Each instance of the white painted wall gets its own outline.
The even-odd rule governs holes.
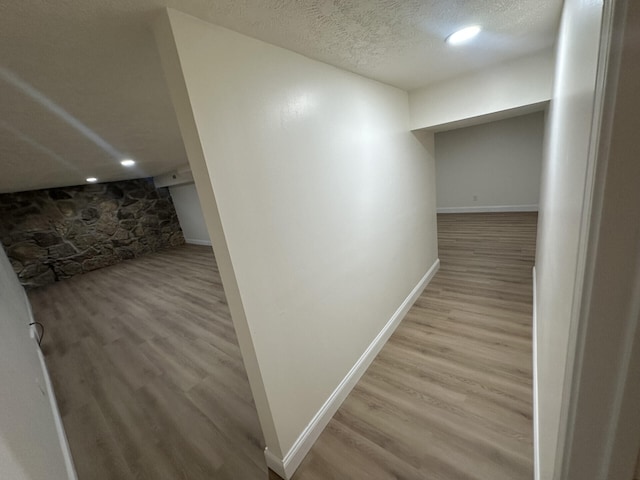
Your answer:
[[[434,170],[431,134],[422,138],[427,148],[409,130],[408,93],[170,10],[156,25],[156,33],[172,96],[222,276],[269,451],[285,463],[294,453],[293,446],[345,377],[437,260]]]
[[[169,187],[191,183],[194,183],[194,178],[188,163],[181,166],[172,171],[153,177],[153,181],[156,187],[156,188]]]
[[[426,128],[440,130],[477,123],[479,118],[483,121],[495,120],[513,115],[513,111],[527,113],[531,107],[538,109],[551,99],[555,57],[553,50],[547,50],[537,54],[522,58],[463,76],[421,88],[410,92],[411,130]]]
[[[9,480],[44,480],[69,478],[55,421],[46,381],[38,353],[37,342],[29,335],[31,318],[26,296],[3,250],[0,246],[0,478]]]
[[[173,186],[169,188],[174,205],[186,242],[191,244],[206,245],[211,245],[211,241],[207,229],[197,192],[194,183],[188,183],[188,184]]]
[[[436,178],[437,206],[439,212],[510,210],[536,210],[538,205],[544,131],[544,111],[468,127],[442,132],[435,134]]]
[[[640,140],[637,130],[640,102],[637,87],[640,83],[640,43],[637,38],[640,27],[640,3],[635,0],[619,0],[605,4],[603,15],[598,85],[596,99],[596,119],[600,111],[601,122],[595,124],[597,143],[593,142],[596,160],[583,293],[579,318],[575,361],[569,406],[563,465],[559,478],[587,480],[640,478],[640,467],[635,468],[640,444],[640,315],[640,165],[638,159]]]
[[[572,358],[575,336],[571,329],[572,321],[577,316],[582,284],[587,222],[584,215],[590,207],[589,188],[593,166],[593,152],[590,148],[602,9],[602,1],[565,0],[558,42],[558,58],[553,98],[549,115],[542,179],[536,261],[537,287],[537,358],[538,390],[536,420],[539,431],[539,478],[544,480],[559,479],[556,467],[558,440],[563,443],[564,429],[560,422],[566,378],[571,378],[571,365],[567,368],[567,358]]]

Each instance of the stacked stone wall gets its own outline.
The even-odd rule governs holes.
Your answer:
[[[151,179],[134,180],[4,194],[0,194],[0,238],[15,270],[23,285],[30,287],[40,286],[169,247],[184,244],[184,239],[173,203],[167,188],[156,189]]]

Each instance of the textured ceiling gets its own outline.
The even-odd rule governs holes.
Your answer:
[[[415,88],[549,47],[555,40],[562,0],[163,0],[51,0],[7,1],[0,2],[0,192],[68,185],[82,183],[87,176],[96,176],[102,181],[157,175],[187,162],[185,154],[149,24],[165,5],[308,56],[405,89]],[[461,48],[451,48],[443,42],[444,37],[460,26],[476,23],[485,27],[477,41]],[[132,157],[139,162],[131,171],[119,165],[120,158]]]

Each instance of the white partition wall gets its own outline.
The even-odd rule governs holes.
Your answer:
[[[156,34],[165,71],[221,273],[268,449],[269,467],[289,478],[315,439],[437,268],[433,135],[428,133],[421,141],[409,131],[408,93],[170,10],[156,24]]]
[[[194,183],[188,183],[169,187],[174,206],[181,226],[186,243],[200,245],[211,245],[211,243],[202,211],[199,198]]]
[[[0,247],[0,402],[2,406],[0,410],[0,478],[10,480],[75,480],[75,473],[43,358],[29,325],[33,321],[27,297],[2,247]]]
[[[594,110],[603,3],[578,0],[566,0],[564,8],[558,43],[558,60],[553,100],[549,114],[543,169],[536,260],[536,363],[535,367],[537,388],[534,418],[537,433],[536,458],[538,478],[546,480],[561,480],[558,468],[565,427],[561,420],[571,374],[576,335],[571,327],[578,315],[582,285],[586,239],[591,203],[592,178],[595,160],[592,146]]]
[[[538,207],[544,133],[544,111],[452,130],[435,133],[437,209],[443,213],[495,211],[536,211]]]

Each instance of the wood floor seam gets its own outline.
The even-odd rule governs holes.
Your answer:
[[[30,292],[35,318],[48,329],[43,348],[80,480],[250,480],[268,478],[263,452],[264,441],[215,260],[209,246],[185,246],[131,260]],[[440,269],[326,427],[294,475],[293,480],[531,480],[533,476],[531,333],[531,269],[535,251],[536,213],[438,214]]]

